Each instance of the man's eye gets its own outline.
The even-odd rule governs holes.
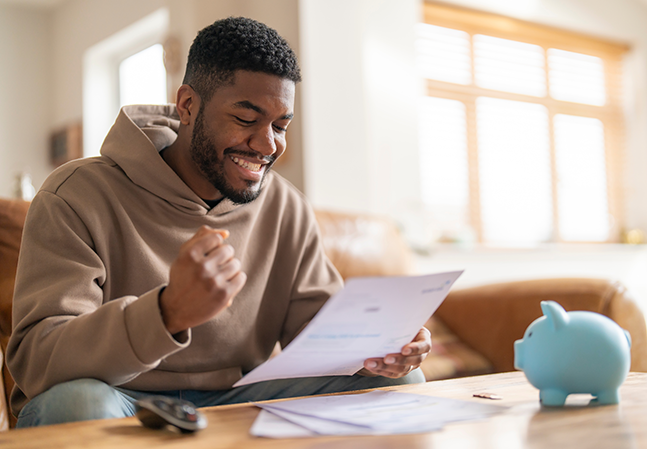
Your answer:
[[[247,120],[243,120],[242,118],[235,116],[236,119],[241,123],[246,125],[250,125],[255,123],[255,121],[253,120],[249,121]]]
[[[287,128],[281,127],[277,125],[274,125],[274,127],[277,131],[282,132],[286,132]]]

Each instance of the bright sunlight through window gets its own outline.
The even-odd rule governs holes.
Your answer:
[[[163,46],[160,44],[156,44],[123,60],[119,67],[119,85],[120,107],[132,104],[163,104],[167,103],[167,93],[166,72],[163,61]]]
[[[418,25],[417,49],[419,69],[427,84],[427,92],[420,104],[420,149],[422,197],[431,225],[443,241],[459,241],[464,229],[470,229],[483,244],[502,246],[524,246],[560,242],[617,242],[622,225],[619,221],[617,193],[619,189],[611,182],[620,177],[612,171],[618,166],[620,141],[621,56],[627,49],[612,44],[530,24],[484,13],[453,10],[443,17],[445,6],[425,4],[425,23]],[[463,27],[457,18],[460,14],[466,15]]]

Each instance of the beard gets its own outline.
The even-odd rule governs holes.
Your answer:
[[[262,158],[270,162],[265,166],[260,182],[246,181],[248,187],[243,189],[235,189],[227,179],[224,167],[224,159],[230,155],[237,155],[257,158],[259,154],[252,152],[244,152],[225,148],[222,159],[218,156],[215,143],[205,134],[202,109],[200,108],[191,139],[190,154],[193,161],[208,181],[226,198],[236,204],[245,204],[254,201],[261,193],[265,177],[276,159],[274,155]]]

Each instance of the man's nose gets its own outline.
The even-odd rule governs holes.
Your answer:
[[[274,132],[271,126],[256,130],[250,139],[249,144],[251,149],[260,153],[265,156],[270,156],[277,152],[277,141],[276,143]]]

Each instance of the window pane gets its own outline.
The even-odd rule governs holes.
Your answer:
[[[421,100],[420,144],[421,148],[421,182],[424,202],[428,207],[434,229],[440,233],[448,236],[465,228],[469,221],[469,185],[468,172],[465,105],[459,101],[427,97]]]
[[[418,24],[416,47],[418,58],[418,64],[423,77],[431,79],[460,84],[470,84],[472,80],[471,69],[470,36],[466,32],[425,24]]]
[[[546,95],[545,57],[543,49],[536,45],[482,35],[474,35],[475,76],[477,85],[484,88],[542,97]]]
[[[556,161],[558,180],[559,215],[560,219],[559,229],[562,239],[572,241],[606,241],[609,237],[609,224],[606,181],[604,134],[602,123],[596,119],[558,114],[554,117]]]
[[[566,101],[601,106],[605,104],[606,98],[604,67],[602,59],[592,56],[555,49],[548,49],[548,56],[550,90],[551,96],[556,99]]]
[[[129,104],[165,104],[167,100],[166,72],[163,61],[163,46],[160,44],[156,44],[122,61],[119,67],[119,77],[120,107]]]
[[[479,150],[479,169],[483,238],[485,242],[508,245],[529,244],[547,241],[552,239],[552,188],[549,150],[547,109],[543,105],[481,97],[477,101],[477,126]]]

